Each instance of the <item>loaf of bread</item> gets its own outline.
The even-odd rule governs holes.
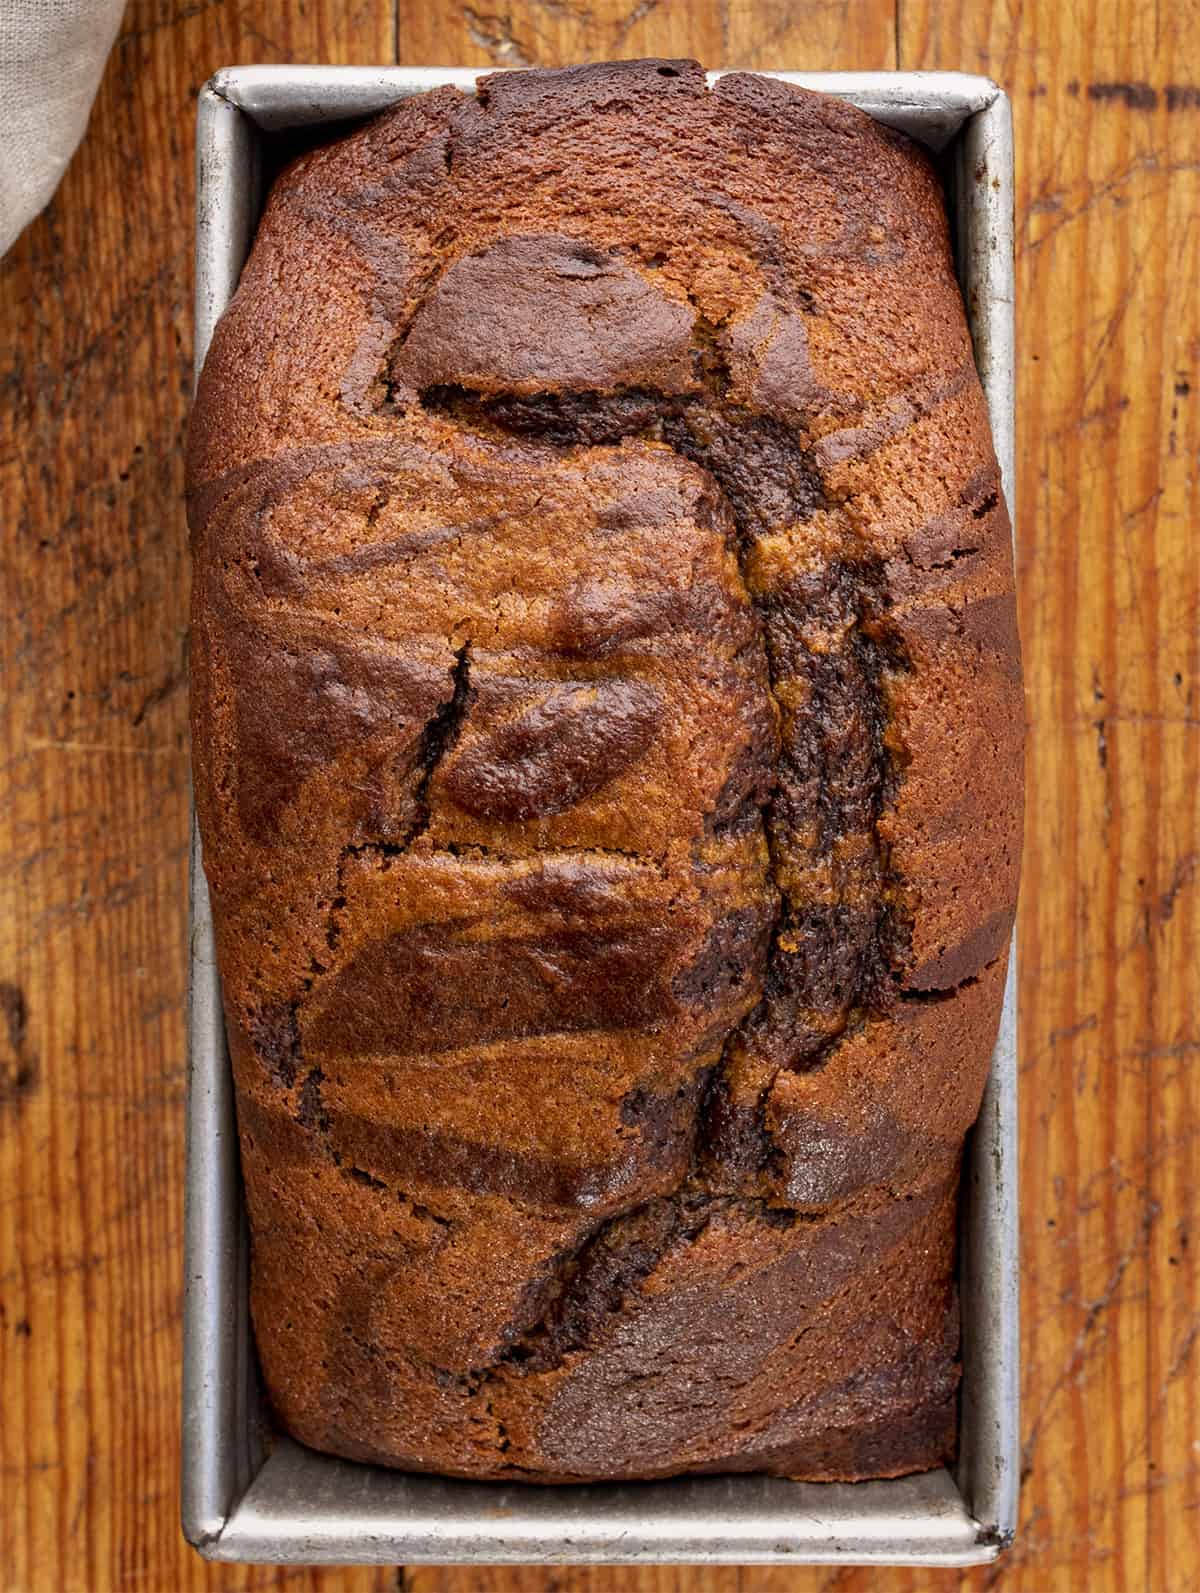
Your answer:
[[[250,259],[204,367],[190,438],[195,788],[214,906],[251,1230],[253,1319],[266,1385],[281,1426],[314,1448],[406,1469],[545,1482],[756,1470],[816,1480],[890,1476],[941,1464],[955,1447],[958,1359],[954,1221],[962,1145],[979,1103],[998,1018],[1016,890],[1021,816],[1022,708],[1009,527],[933,168],[916,147],[837,100],[741,73],[708,87],[694,62],[642,61],[503,75],[407,100],[356,133],[298,159],[274,185]]]

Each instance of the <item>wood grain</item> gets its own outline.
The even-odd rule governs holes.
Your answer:
[[[836,67],[889,68],[894,67],[897,35],[894,0],[746,0],[542,0],[479,0],[466,4],[432,5],[423,0],[399,0],[397,13],[400,59],[409,64],[494,66],[555,65],[576,61],[645,55],[698,57],[708,66],[822,70]]]
[[[427,1593],[852,1593],[963,1589],[1180,1593],[1200,1586],[1196,1557],[1200,1478],[1198,1218],[1200,1107],[1200,563],[1196,542],[1200,421],[1200,0],[968,0],[474,0],[474,4],[141,0],[130,7],[85,142],[52,206],[0,265],[0,523],[3,527],[0,857],[0,1588],[6,1593],[220,1587]],[[697,54],[709,64],[790,67],[942,67],[991,72],[1013,93],[1017,127],[1020,320],[1018,517],[1031,743],[1022,994],[1026,1476],[1019,1543],[994,1569],[967,1573],[753,1570],[309,1572],[205,1567],[179,1539],[176,1509],[186,797],[184,616],[187,585],[179,447],[190,382],[191,97],[216,65],[247,59],[519,65],[638,53]]]

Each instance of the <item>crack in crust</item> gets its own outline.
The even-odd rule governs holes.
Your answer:
[[[418,740],[417,760],[423,771],[415,793],[416,815],[396,851],[405,851],[427,830],[430,818],[429,789],[436,770],[458,741],[473,695],[470,679],[470,640],[457,650],[452,674],[453,690],[449,698],[426,724]]]
[[[453,688],[451,694],[425,724],[417,740],[416,764],[422,771],[414,793],[412,817],[397,841],[372,840],[343,846],[336,868],[337,892],[329,907],[326,935],[328,947],[335,951],[340,944],[341,930],[337,915],[346,907],[345,886],[345,867],[350,859],[372,854],[388,859],[403,855],[427,831],[430,820],[429,790],[436,770],[457,742],[473,696],[470,680],[470,640],[457,650],[451,677]]]

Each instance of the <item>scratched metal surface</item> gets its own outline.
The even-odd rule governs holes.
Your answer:
[[[7,1593],[284,1589],[312,1593],[777,1593],[936,1593],[988,1586],[1028,1593],[1186,1593],[1200,1586],[1195,1550],[1200,1491],[1195,1228],[1200,1206],[1200,1044],[1194,996],[1200,902],[1200,569],[1195,554],[1200,346],[1194,283],[1200,191],[1200,3],[1150,0],[962,0],[553,0],[305,0],[132,0],[87,136],[54,205],[0,265],[0,660],[0,1409],[0,1587]],[[952,1572],[764,1568],[317,1570],[206,1565],[182,1542],[177,1519],[184,971],[187,838],[182,642],[186,587],[179,444],[190,374],[191,96],[219,64],[237,60],[502,64],[638,53],[697,54],[710,65],[958,69],[996,76],[1012,94],[1017,133],[1018,413],[1022,612],[1031,732],[1026,885],[1021,919],[1024,1478],[1017,1545],[990,1568]]]

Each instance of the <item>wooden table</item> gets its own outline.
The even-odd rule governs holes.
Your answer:
[[[1200,1586],[1200,1194],[1200,504],[1200,0],[565,0],[387,1],[136,0],[112,55],[87,138],[53,204],[0,265],[0,500],[4,533],[0,959],[0,1579],[4,1593],[217,1588],[612,1593],[989,1588],[1174,1593]],[[250,60],[519,65],[638,54],[699,55],[709,66],[958,68],[995,75],[1015,99],[1020,340],[1018,522],[1031,755],[1022,938],[1025,1478],[1018,1545],[993,1570],[971,1573],[821,1571],[325,1572],[205,1567],[181,1541],[177,1524],[186,818],[186,562],[180,448],[190,388],[191,101],[217,65]]]

